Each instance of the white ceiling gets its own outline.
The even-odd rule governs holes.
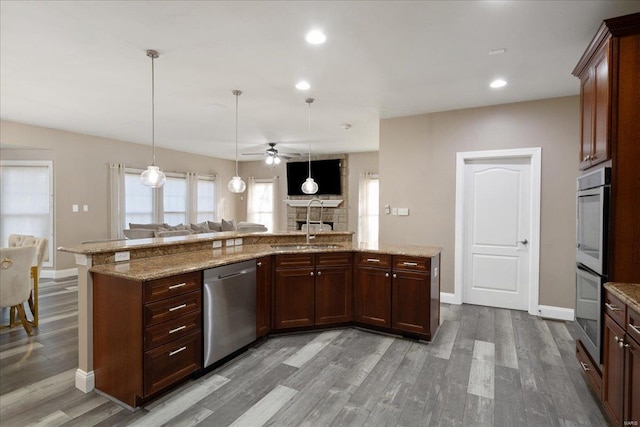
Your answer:
[[[578,80],[570,74],[603,19],[640,11],[640,1],[246,1],[6,1],[0,2],[0,114],[3,119],[145,144],[151,144],[151,62],[144,51],[156,48],[161,56],[155,61],[156,85],[156,145],[163,147],[228,159],[235,156],[235,99],[231,91],[238,88],[244,92],[239,99],[239,151],[254,151],[256,145],[275,140],[300,153],[307,151],[308,111],[304,99],[312,96],[312,153],[354,152],[378,150],[378,119],[578,94]],[[328,38],[324,46],[307,45],[303,35],[312,28],[323,29]],[[487,84],[496,77],[508,79],[508,87],[492,91]],[[305,93],[294,89],[295,82],[306,79],[313,87]],[[507,48],[505,55],[489,55],[489,49]],[[353,125],[344,131],[342,123]]]

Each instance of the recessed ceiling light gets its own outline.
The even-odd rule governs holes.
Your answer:
[[[300,81],[294,86],[299,90],[306,90],[310,89],[310,84],[306,81]]]
[[[495,89],[496,88],[501,88],[507,85],[507,83],[505,80],[501,79],[496,79],[490,83],[490,87]]]
[[[308,32],[305,38],[308,43],[313,44],[321,44],[325,42],[326,40],[326,35],[320,31],[318,30],[313,30],[309,32]]]
[[[489,55],[497,55],[506,53],[506,48],[498,48],[500,49],[495,49],[489,50]]]

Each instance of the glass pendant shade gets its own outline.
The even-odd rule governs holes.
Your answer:
[[[159,55],[157,51],[153,50],[147,50],[146,55],[151,58],[152,70],[152,112],[151,116],[152,122],[152,164],[148,166],[146,171],[142,172],[140,176],[141,183],[146,186],[152,188],[160,188],[166,183],[166,175],[162,172],[158,166],[155,166],[155,88],[154,65],[154,59],[158,58]]]
[[[274,156],[273,163],[277,165],[280,164],[281,161],[279,157],[277,155],[275,158]]]
[[[271,155],[267,156],[266,160],[265,160],[267,165],[272,165],[274,163],[274,159]]]
[[[318,185],[314,180],[314,179],[310,177],[305,180],[301,187],[303,193],[308,194],[313,194],[317,193],[318,189]]]
[[[146,170],[141,174],[140,179],[143,185],[153,188],[157,188],[161,187],[165,184],[166,180],[166,175],[162,172],[158,166],[152,166],[148,166]]]
[[[246,183],[244,182],[240,176],[234,176],[229,182],[227,186],[228,190],[233,193],[242,193],[245,191],[246,187]]]
[[[232,92],[236,99],[235,124],[235,176],[229,181],[227,186],[228,190],[232,193],[243,193],[246,188],[246,184],[239,175],[238,170],[238,98],[243,92],[239,90],[233,90]]]

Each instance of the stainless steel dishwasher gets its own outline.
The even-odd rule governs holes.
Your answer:
[[[256,261],[252,260],[205,270],[204,274],[203,315],[204,349],[204,355],[203,360],[205,368],[256,340]]]

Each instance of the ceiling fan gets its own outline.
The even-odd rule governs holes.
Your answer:
[[[243,153],[243,155],[266,156],[265,161],[268,165],[276,165],[280,163],[282,159],[288,159],[297,157],[301,157],[301,153],[287,152],[281,151],[276,148],[277,143],[273,142],[269,142],[265,151],[256,153]]]

